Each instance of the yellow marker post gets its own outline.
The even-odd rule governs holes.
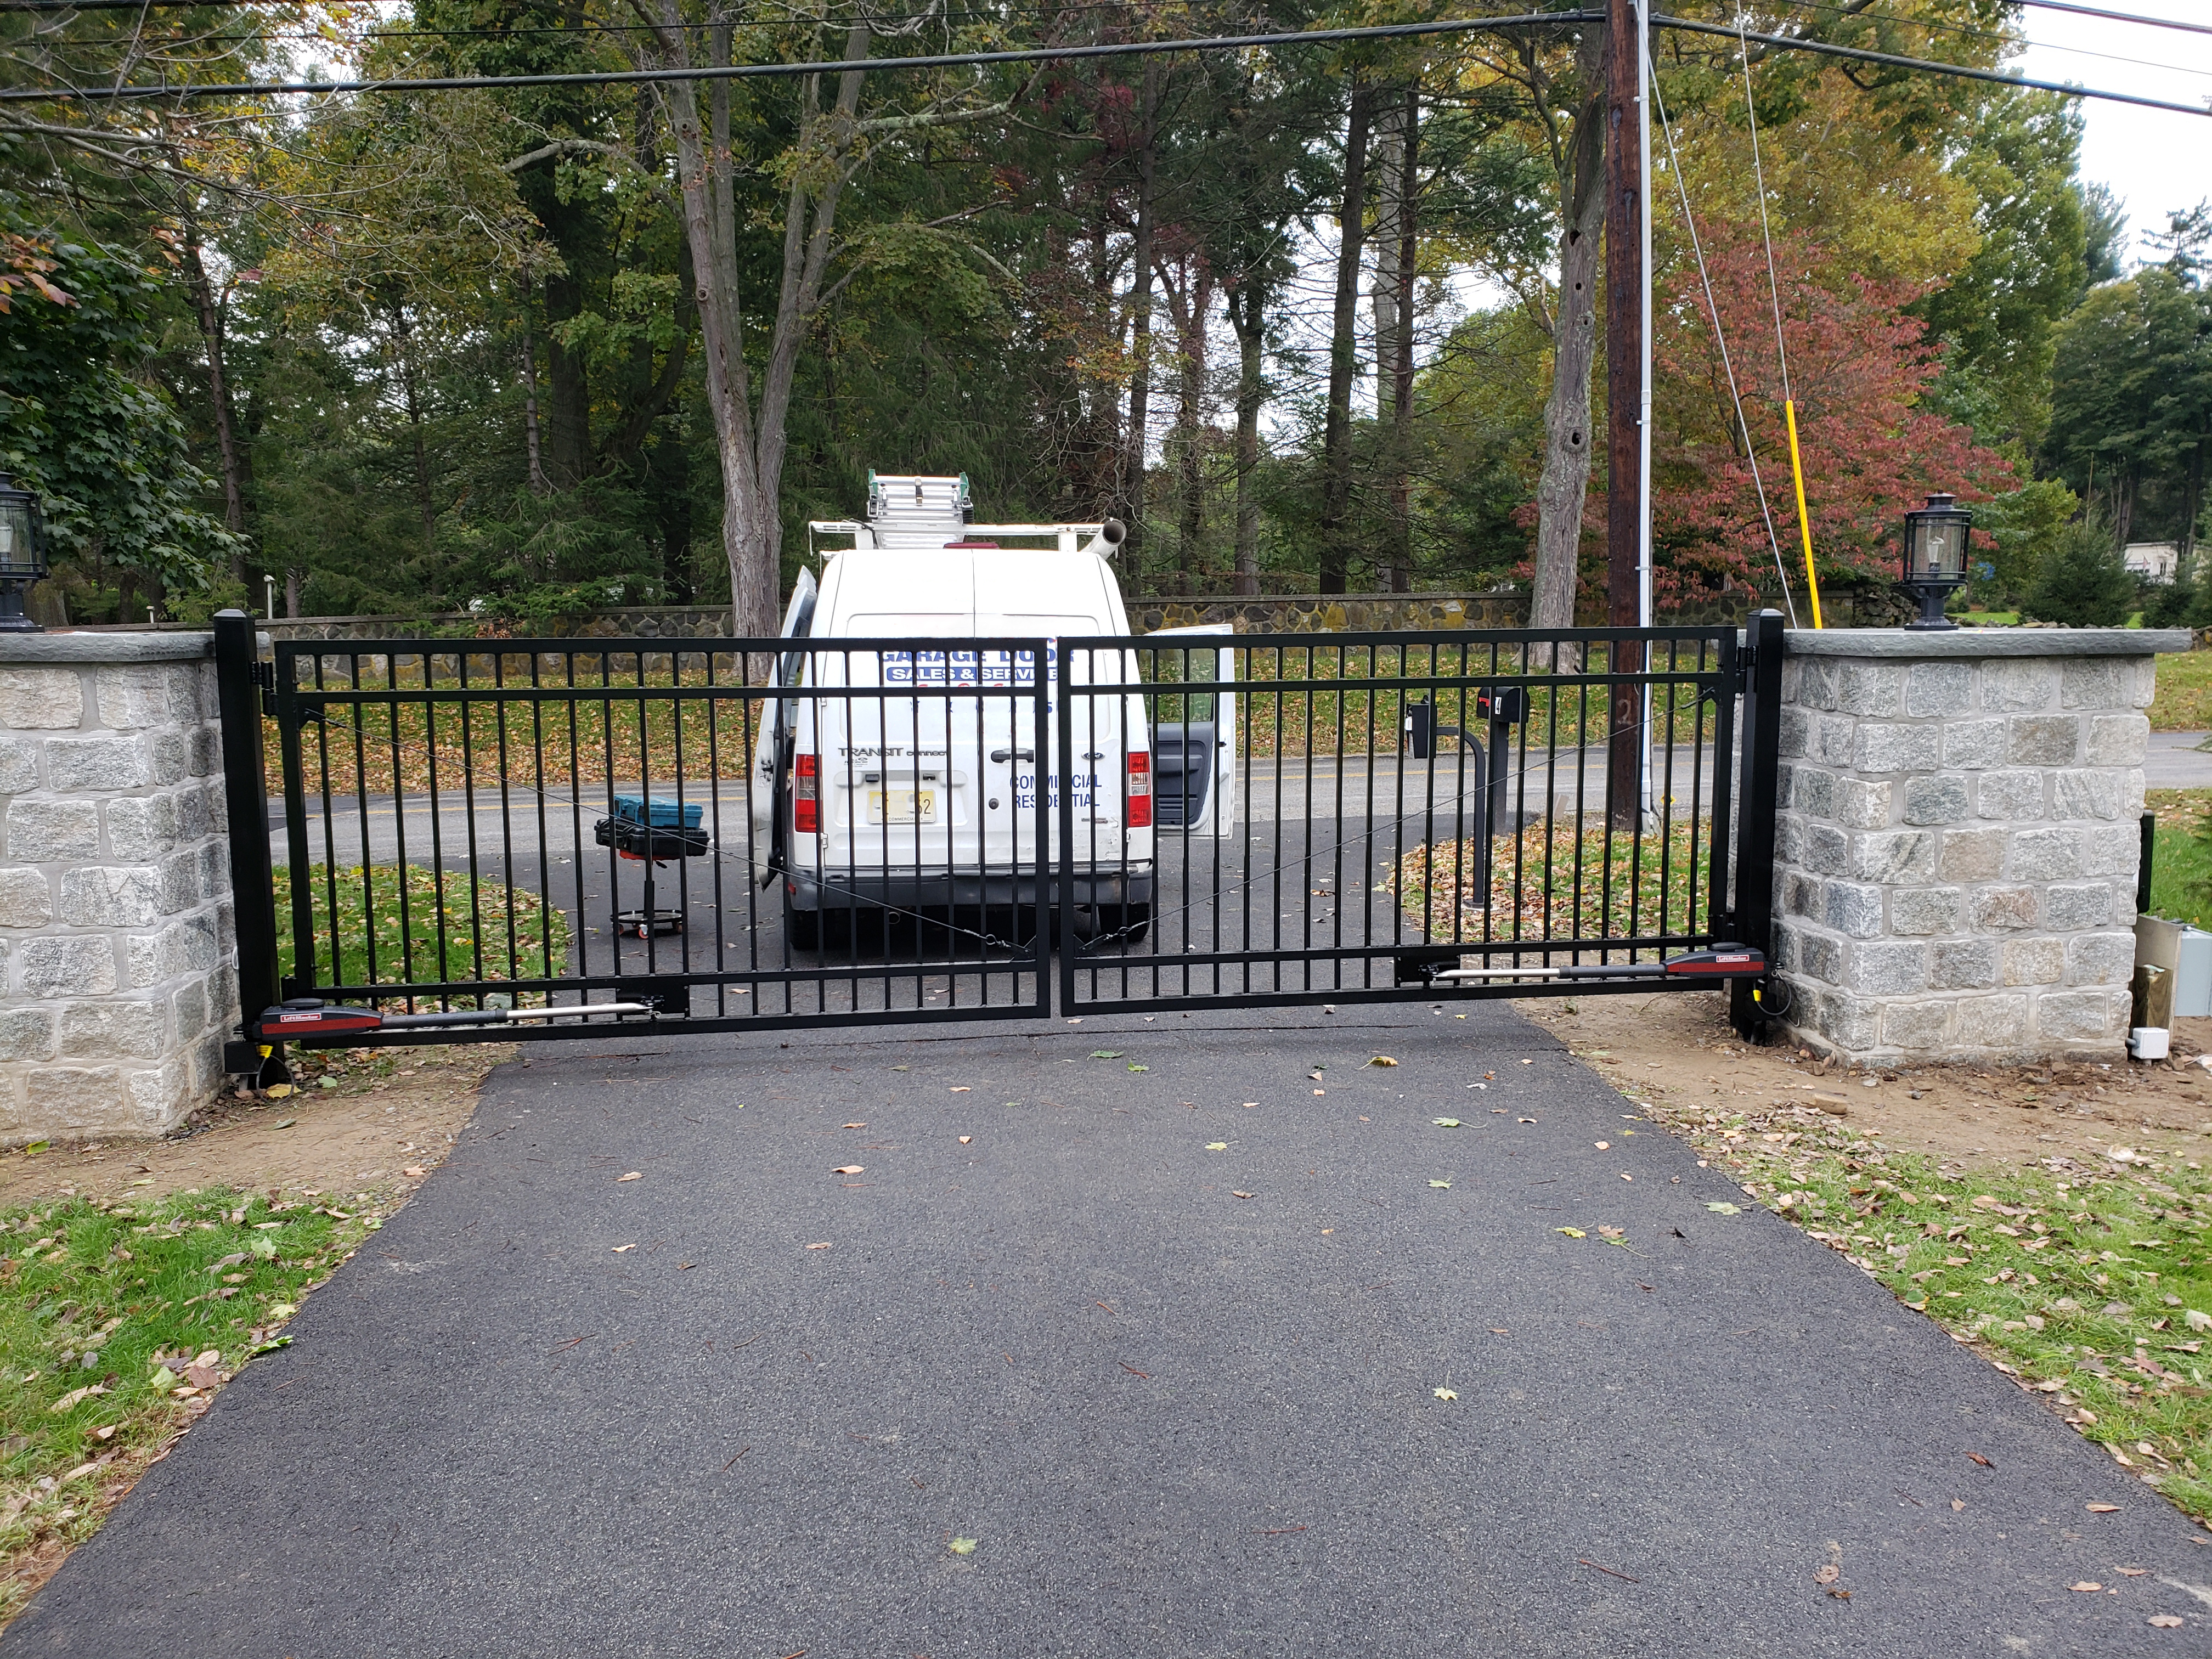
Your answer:
[[[1797,511],[1803,545],[1805,562],[1814,629],[1824,629],[1816,576],[1814,571],[1812,538],[1804,489],[1793,399],[1784,404]]]

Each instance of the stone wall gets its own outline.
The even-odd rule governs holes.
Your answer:
[[[1776,878],[1776,965],[1796,998],[1790,1017],[1802,1037],[1864,1063],[1949,1059],[2002,1062],[2085,1050],[2115,1055],[2128,1030],[2140,810],[2156,652],[2187,649],[2186,632],[2112,629],[1959,630],[1790,631],[1784,674]]]
[[[0,1144],[114,1133],[157,1133],[171,1127],[220,1086],[222,1041],[237,1017],[228,856],[210,635],[0,634]]]

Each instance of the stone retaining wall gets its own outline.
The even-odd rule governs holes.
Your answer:
[[[0,1143],[111,1133],[160,1133],[214,1094],[221,1081],[222,1043],[237,1017],[228,868],[210,635],[0,634]]]

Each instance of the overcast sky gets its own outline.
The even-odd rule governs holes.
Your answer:
[[[2129,257],[2136,260],[2155,257],[2140,240],[2142,232],[2163,230],[2169,213],[2212,197],[2212,116],[2194,116],[2090,100],[2082,103],[2087,124],[2081,166],[2084,179],[2109,185],[2130,215]],[[2025,30],[2032,44],[2016,64],[2028,76],[2201,105],[2212,94],[2212,35],[2097,20],[2031,6],[2024,9]],[[2087,0],[2104,9],[2212,26],[2212,0]]]

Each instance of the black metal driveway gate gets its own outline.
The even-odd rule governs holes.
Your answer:
[[[1738,1025],[1751,1027],[1764,955],[1732,957],[1698,976],[1660,970],[1720,944],[1765,952],[1769,931],[1781,634],[1772,612],[1732,628],[1236,637],[1224,629],[1088,639],[283,641],[261,660],[249,618],[216,620],[242,1000],[249,1016],[231,1065],[255,1071],[273,1047],[596,1037],[640,1025],[695,1031],[1022,1018],[1078,1012],[1735,986]]]

